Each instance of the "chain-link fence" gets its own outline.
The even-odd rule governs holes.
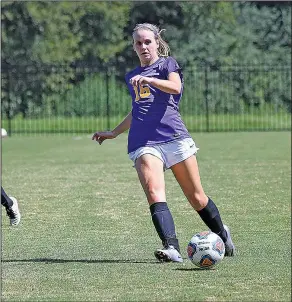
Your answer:
[[[62,66],[2,66],[2,97],[1,105],[2,128],[7,129],[9,134],[32,133],[91,133],[97,130],[103,130],[115,127],[131,109],[131,100],[125,83],[122,78],[112,73],[104,73],[91,66],[74,67]],[[193,132],[214,131],[276,131],[291,130],[291,66],[225,66],[218,68],[206,67],[184,70],[184,92],[180,107],[181,114],[189,130]]]

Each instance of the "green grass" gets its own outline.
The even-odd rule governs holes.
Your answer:
[[[191,115],[183,114],[184,120],[188,128],[192,131],[200,132],[207,131],[254,131],[287,130],[291,129],[291,114],[283,113],[278,114],[266,112],[254,114],[240,114],[236,115],[228,114],[225,115],[221,114],[210,114],[207,121],[206,115]],[[106,116],[102,117],[74,117],[70,118],[56,117],[37,119],[28,119],[16,118],[11,120],[11,129],[13,134],[30,133],[56,133],[60,132],[65,133],[84,133],[93,132],[99,129],[112,128],[122,121],[126,114],[122,116],[114,116],[109,119]],[[2,128],[9,129],[8,120],[2,120]]]
[[[16,136],[2,140],[2,183],[8,194],[18,197],[22,216],[21,224],[14,228],[9,227],[7,217],[2,209],[2,301],[291,301],[291,230],[290,219],[291,179],[290,132],[246,133],[230,133],[192,134],[200,149],[198,156],[203,186],[216,203],[226,224],[230,226],[237,249],[236,258],[226,258],[213,270],[199,270],[187,259],[186,248],[188,241],[195,232],[206,230],[206,227],[187,202],[170,171],[165,173],[167,188],[168,203],[174,218],[184,260],[183,264],[160,264],[154,260],[153,251],[161,245],[152,225],[147,203],[135,172],[126,153],[126,136],[121,136],[100,146],[88,137],[54,136]]]

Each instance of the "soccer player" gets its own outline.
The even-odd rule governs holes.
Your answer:
[[[8,218],[9,217],[11,226],[15,226],[19,224],[21,217],[18,205],[17,199],[14,197],[8,197],[8,196],[1,185],[1,205],[3,205],[5,207]]]
[[[183,192],[190,203],[210,230],[219,235],[225,243],[226,256],[234,256],[235,247],[231,239],[229,228],[223,224],[218,209],[214,203],[205,193],[201,184],[196,155],[198,148],[185,126],[179,113],[179,105],[182,95],[184,82],[182,71],[175,59],[169,55],[169,45],[161,38],[161,32],[157,26],[147,23],[137,24],[133,31],[133,47],[140,61],[140,66],[126,74],[125,78],[132,100],[132,110],[118,126],[111,131],[96,132],[92,138],[102,144],[104,140],[114,138],[129,129],[128,140],[128,150],[129,158],[133,161],[141,184],[148,200],[153,223],[164,247],[155,251],[154,256],[162,262],[183,262],[180,252],[179,243],[176,235],[174,221],[166,201],[164,173],[165,169],[171,169]]]

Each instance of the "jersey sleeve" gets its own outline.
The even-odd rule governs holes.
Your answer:
[[[168,57],[166,61],[165,62],[164,66],[164,70],[166,74],[167,75],[172,72],[181,72],[181,68],[178,64],[176,60],[172,57]]]
[[[165,62],[163,67],[163,71],[165,79],[167,79],[170,73],[173,72],[177,72],[180,76],[180,77],[183,82],[183,75],[181,67],[179,65],[176,60],[172,57],[168,57]]]

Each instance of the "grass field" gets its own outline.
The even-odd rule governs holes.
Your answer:
[[[187,202],[169,170],[165,173],[167,188],[168,203],[174,218],[184,260],[183,264],[170,263],[166,264],[157,263],[153,255],[154,249],[161,246],[154,230],[145,197],[126,153],[126,135],[119,137],[100,146],[87,136],[16,136],[2,140],[2,183],[7,192],[19,199],[22,216],[21,224],[14,228],[8,227],[8,220],[2,208],[2,301],[291,301],[291,227],[290,223],[291,207],[291,151],[290,132],[246,133],[228,133],[192,134],[200,149],[198,156],[203,186],[216,203],[226,224],[230,226],[237,249],[236,258],[225,258],[214,270],[199,270],[187,259],[186,248],[188,241],[195,232],[208,229]]]

